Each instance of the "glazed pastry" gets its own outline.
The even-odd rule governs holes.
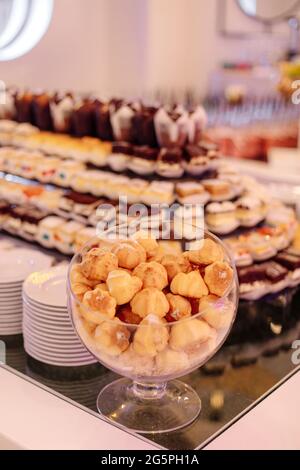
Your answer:
[[[85,165],[79,162],[75,162],[72,160],[66,160],[61,162],[60,162],[59,166],[54,174],[52,178],[52,182],[57,185],[59,186],[66,187],[70,187],[73,177],[79,172],[85,170]]]
[[[191,266],[188,259],[180,254],[179,255],[173,254],[163,254],[162,258],[160,260],[161,265],[164,267],[167,273],[169,282],[171,282],[177,274],[182,273],[186,273],[190,271],[191,270]]]
[[[202,181],[202,183],[207,191],[209,192],[212,201],[225,201],[230,199],[234,196],[234,192],[229,182],[217,179],[209,179]]]
[[[170,286],[172,294],[178,294],[185,297],[197,298],[201,298],[203,296],[208,295],[208,290],[199,271],[193,271],[187,274],[183,273],[177,274],[172,281]]]
[[[229,202],[215,203],[210,203],[206,208],[206,213],[205,211],[206,218],[206,222],[209,229],[216,233],[221,234],[227,234],[235,230],[239,225],[236,215],[236,207],[233,203]]]
[[[107,162],[114,171],[121,172],[127,169],[130,161],[133,154],[133,146],[125,142],[116,142],[112,144],[112,153],[108,157]]]
[[[166,269],[160,263],[154,262],[147,262],[141,263],[134,269],[133,274],[139,278],[142,282],[143,288],[154,288],[162,290],[168,285],[168,275]]]
[[[152,181],[142,194],[142,202],[148,205],[160,203],[165,203],[169,205],[174,202],[174,187],[173,183],[169,182],[156,181]]]
[[[55,231],[59,229],[62,225],[66,223],[64,219],[54,216],[48,216],[39,223],[38,229],[36,237],[38,242],[43,246],[47,248],[55,248]]]
[[[165,148],[161,149],[158,158],[156,166],[156,173],[167,178],[179,178],[183,175],[184,171],[182,160],[182,150],[178,147],[174,147],[172,148]]]
[[[100,248],[93,248],[85,255],[82,261],[81,265],[81,269],[86,278],[90,280],[101,281],[106,281],[108,276],[109,272],[118,269],[118,260],[117,256],[113,253],[108,252]]]
[[[189,354],[196,352],[200,348],[202,344],[209,340],[211,336],[212,332],[211,327],[204,321],[196,319],[192,319],[187,321],[181,322],[172,326],[170,336],[169,344],[171,348],[176,351],[183,351]]]
[[[236,214],[237,218],[242,226],[251,227],[256,225],[263,220],[266,214],[265,212],[264,205],[260,199],[253,196],[246,196],[236,201]]]
[[[107,279],[107,284],[110,295],[115,299],[118,305],[122,305],[126,304],[131,301],[134,296],[142,289],[142,282],[139,278],[134,275],[132,276],[127,272],[123,270],[114,270],[109,273]]]
[[[169,322],[173,322],[182,320],[191,316],[192,308],[190,302],[185,298],[179,295],[174,295],[170,293],[166,295],[167,299],[169,303],[170,307],[169,311],[165,319]]]
[[[74,107],[74,101],[71,95],[60,96],[56,95],[50,102],[50,111],[54,129],[56,132],[65,133],[70,132],[71,126],[71,117]]]
[[[126,327],[122,325],[119,319],[115,318],[113,321],[105,322],[101,323],[96,329],[94,338],[96,343],[97,348],[105,353],[110,356],[119,356],[123,352],[129,347],[129,342],[130,332]]]
[[[136,353],[142,356],[151,357],[155,357],[157,354],[165,349],[168,343],[169,333],[165,320],[162,319],[155,315],[148,315],[140,324],[134,336],[133,343],[133,348]]]
[[[211,264],[205,268],[205,273],[204,280],[209,289],[210,293],[214,294],[220,297],[224,296],[232,282],[233,278],[233,271],[229,264],[224,262],[216,262]]]
[[[154,122],[154,117],[159,108],[142,106],[142,108],[135,113],[132,120],[132,124],[134,132],[134,140],[137,145],[142,146],[148,146],[154,148],[158,146],[155,129]]]
[[[214,295],[209,295],[209,296],[201,298],[199,302],[199,310],[198,310],[201,315],[201,319],[205,320],[212,328],[218,329],[222,329],[229,328],[232,321],[234,312],[234,308],[231,302],[227,299],[221,299]]]
[[[153,238],[149,237],[148,232],[146,231],[141,231],[143,230],[136,232],[133,237],[133,239],[137,241],[144,249],[146,252],[147,258],[153,256],[156,252],[159,246],[158,241]]]
[[[198,145],[187,145],[184,150],[184,168],[187,173],[197,176],[197,175],[201,175],[206,172],[210,169],[209,163],[209,159],[207,156],[207,151]]]
[[[87,308],[83,310],[83,316],[86,320],[99,325],[106,319],[114,319],[116,312],[116,301],[109,293],[102,290],[102,289],[97,288],[86,292],[83,298],[83,306]]]
[[[70,273],[70,280],[73,287],[73,284],[85,284],[89,289],[90,291],[93,288],[95,283],[94,283],[85,277],[82,272],[81,269],[80,265],[74,265]]]
[[[143,318],[147,317],[149,315],[155,315],[162,318],[166,315],[169,310],[169,304],[166,297],[163,292],[155,288],[146,288],[137,293],[130,303],[133,312]]]
[[[85,227],[84,225],[78,222],[74,221],[69,221],[62,225],[57,227],[54,231],[54,236],[55,248],[59,251],[65,254],[73,254],[75,250],[74,245],[75,247],[76,234]]]
[[[157,139],[159,143],[160,147],[170,147],[177,146],[182,147],[185,143],[187,139],[188,133],[188,127],[189,121],[187,112],[184,110],[169,111],[164,108],[160,108],[157,112],[154,117],[154,122]]]
[[[133,148],[133,156],[129,159],[128,164],[128,169],[140,175],[148,175],[153,174],[156,166],[156,162],[158,157],[158,149],[152,148],[145,146],[136,147]]]
[[[192,250],[186,253],[186,256],[190,262],[190,263],[198,265],[208,265],[218,261],[223,261],[224,257],[224,253],[222,247],[211,239],[205,239],[200,241],[198,250]]]
[[[129,240],[125,240],[127,241],[117,243],[114,247],[112,251],[116,256],[120,267],[128,269],[133,269],[141,263],[146,262],[146,253],[143,247],[139,243]]]
[[[205,205],[209,201],[210,197],[209,193],[205,190],[202,184],[195,182],[183,182],[176,185],[177,200],[182,204],[198,204]]]

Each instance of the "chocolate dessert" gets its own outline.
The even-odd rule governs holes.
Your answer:
[[[137,112],[133,118],[132,123],[134,131],[134,142],[138,145],[146,145],[152,147],[157,147],[158,143],[155,130],[154,121],[154,117],[158,109],[154,107],[144,107],[139,111]]]
[[[147,147],[149,146],[135,146],[133,150],[133,154],[135,157],[144,159],[150,161],[156,161],[158,157],[158,153],[159,153],[158,149]]]
[[[258,281],[267,281],[268,279],[267,270],[265,266],[263,265],[253,265],[251,266],[242,268],[238,268],[238,276],[240,284],[252,284]]]
[[[29,123],[33,124],[34,122],[33,105],[33,94],[30,92],[26,92],[24,93],[17,93],[15,98],[16,114],[16,118],[17,122],[22,123]]]
[[[99,197],[94,196],[80,193],[74,191],[70,191],[65,194],[64,197],[72,201],[77,204],[88,205],[93,204],[97,202],[101,202],[101,198],[100,200]]]
[[[118,154],[129,155],[129,156],[133,155],[133,149],[132,145],[127,143],[128,142],[114,142],[112,145],[112,154]]]
[[[72,133],[77,137],[92,136],[96,136],[95,121],[95,110],[97,106],[98,102],[96,101],[86,99],[79,107],[74,110],[71,116],[71,121]]]
[[[265,272],[268,280],[273,284],[279,282],[284,279],[287,275],[288,274],[288,270],[284,267],[277,263],[273,261],[269,261],[269,262],[264,263],[259,267],[265,269]]]
[[[40,130],[45,131],[53,131],[53,123],[50,108],[50,97],[45,93],[38,95],[34,96],[33,101],[33,117],[34,123]]]
[[[207,150],[205,147],[191,144],[189,145],[187,145],[184,149],[184,157],[187,162],[191,162],[194,158],[205,157],[207,154]]]
[[[295,270],[300,268],[300,256],[293,255],[288,253],[289,252],[281,252],[283,253],[279,253],[275,258],[275,261],[286,268],[290,271],[295,271]]]
[[[158,157],[158,161],[168,164],[172,165],[173,164],[180,164],[182,160],[182,150],[178,147],[174,147],[172,148],[165,148],[161,149],[161,150]]]
[[[96,134],[101,140],[106,141],[113,141],[113,132],[110,119],[110,103],[95,102],[95,122]]]

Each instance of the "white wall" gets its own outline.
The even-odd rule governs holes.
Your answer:
[[[36,48],[25,56],[12,62],[0,63],[0,78],[10,84],[53,89],[74,89],[80,91],[94,91],[104,94],[140,94],[146,90],[160,88],[181,90],[190,87],[196,87],[205,92],[209,73],[222,60],[251,58],[255,59],[267,57],[274,51],[278,54],[284,44],[281,39],[261,37],[250,41],[242,41],[222,38],[216,34],[217,0],[55,0],[54,17],[48,32]],[[242,30],[258,28],[257,24],[240,13],[232,0],[228,0],[230,4],[230,20]]]

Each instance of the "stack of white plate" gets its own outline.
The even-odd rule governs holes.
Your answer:
[[[67,305],[66,283],[67,279],[67,266],[58,266],[38,273],[34,273],[27,278],[23,287],[23,324],[24,346],[26,351],[30,356],[39,361],[44,363],[56,366],[72,367],[88,365],[97,362],[80,341],[74,329],[68,312]]]
[[[24,248],[12,248],[8,250],[5,247],[0,250],[0,336],[15,335],[22,333],[22,288],[23,282],[29,274],[36,270],[45,269],[51,266],[53,259],[35,250]]]

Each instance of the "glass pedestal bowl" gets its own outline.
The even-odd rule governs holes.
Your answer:
[[[135,313],[140,307],[142,320],[139,324],[133,321],[138,315],[126,317],[126,307],[117,307],[117,314],[107,317],[107,312],[99,311],[84,302],[86,291],[96,288],[85,285],[76,274],[86,256],[94,248],[101,248],[111,254],[115,242],[109,234],[101,239],[96,237],[88,242],[80,253],[75,255],[70,265],[68,279],[68,298],[69,308],[73,323],[79,337],[88,350],[107,368],[124,377],[115,381],[105,387],[98,396],[97,404],[100,414],[117,424],[139,433],[162,433],[177,430],[190,424],[197,418],[201,409],[201,400],[195,391],[184,383],[174,379],[188,374],[205,364],[219,349],[227,338],[235,319],[238,301],[238,285],[236,271],[229,252],[222,242],[215,236],[203,230],[201,239],[196,242],[199,247],[207,240],[214,242],[223,253],[224,260],[231,269],[231,280],[222,296],[210,295],[209,290],[201,301],[201,309],[199,299],[186,298],[192,307],[192,313],[175,321],[176,315],[170,317],[169,313],[164,317],[151,310],[151,301],[141,298],[136,302]],[[162,251],[171,256],[171,260],[181,257],[180,251],[185,252],[187,248],[192,246],[190,239],[182,239],[174,241],[157,240],[156,260],[162,257]],[[170,286],[159,292],[155,301],[164,306]],[[126,294],[128,290],[121,277],[118,295]],[[192,267],[205,277],[205,265]],[[111,294],[111,285],[109,291],[102,280],[97,287]],[[116,279],[113,287],[119,286]],[[179,290],[184,288],[179,282]],[[163,307],[165,315],[168,309]],[[126,276],[123,268],[122,276]],[[139,242],[130,241],[134,244]]]

